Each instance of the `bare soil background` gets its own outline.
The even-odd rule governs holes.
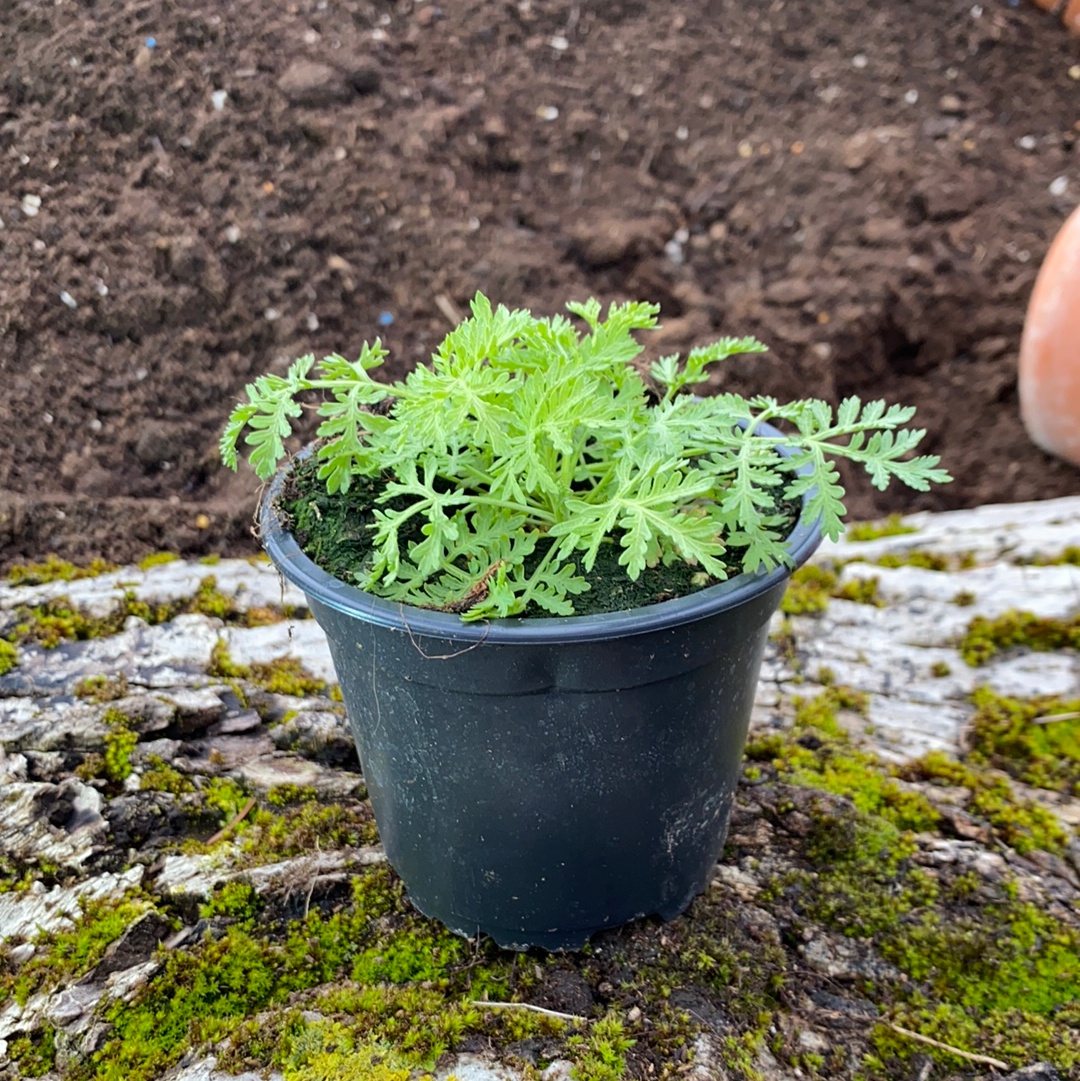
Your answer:
[[[391,376],[424,360],[475,291],[550,314],[570,298],[649,299],[662,303],[664,327],[649,349],[680,350],[722,334],[756,334],[772,344],[771,355],[732,362],[715,386],[786,397],[858,395],[910,402],[957,483],[929,494],[877,493],[853,477],[850,504],[854,517],[1076,494],[1080,473],[1031,447],[1018,420],[1015,366],[1024,311],[1040,260],[1080,194],[1075,144],[1080,135],[1080,43],[1036,6],[999,0],[907,0],[904,4],[619,0],[601,3],[456,0],[443,6],[352,0],[139,2],[0,0],[0,568],[53,552],[73,560],[137,558],[151,551],[250,553],[255,479],[223,470],[215,454],[219,427],[247,381],[308,351],[355,353],[362,341],[380,334],[392,351]]]

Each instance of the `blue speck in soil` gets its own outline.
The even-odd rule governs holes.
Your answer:
[[[151,36],[145,40],[145,44],[148,49],[154,49],[157,43],[155,37]]]
[[[378,322],[380,326],[389,326],[394,322],[394,317],[392,313],[387,311],[382,311],[378,317]]]

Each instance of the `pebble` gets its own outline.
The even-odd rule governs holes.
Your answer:
[[[347,100],[353,91],[344,73],[338,69],[326,64],[304,60],[296,60],[291,63],[277,81],[277,87],[291,103],[301,106],[319,108]]]
[[[1068,188],[1068,178],[1064,176],[1058,176],[1049,184],[1048,189],[1051,195],[1058,197],[1064,195]]]
[[[939,99],[938,106],[940,112],[949,115],[955,115],[963,112],[963,102],[957,95],[949,93],[944,95]]]
[[[844,141],[842,152],[842,161],[847,168],[852,171],[859,171],[870,161],[876,151],[878,143],[869,132],[857,132]]]

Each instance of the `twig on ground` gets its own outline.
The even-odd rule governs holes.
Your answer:
[[[1080,711],[1074,711],[1057,714],[1053,714],[1038,716],[1031,721],[1032,724],[1036,724],[1043,725],[1055,722],[1080,719]]]
[[[1011,1068],[1007,1063],[994,1058],[966,1051],[904,1028],[891,1022],[886,1022],[887,1026],[896,1032],[907,1037],[927,1045],[953,1054],[970,1061],[986,1065],[1002,1070],[1010,1070]]]
[[[249,813],[256,803],[256,799],[253,795],[249,800],[235,817],[231,820],[208,840],[206,844],[211,845],[221,840]]]
[[[436,307],[452,326],[456,327],[461,322],[463,317],[452,301],[446,294],[441,293],[434,296],[434,303]]]
[[[582,1016],[555,1011],[527,1003],[515,1002],[501,1002],[482,1000],[473,1000],[469,1004],[478,1007],[496,1009],[519,1009],[531,1011],[554,1018],[581,1023],[587,1023],[588,1019]]]

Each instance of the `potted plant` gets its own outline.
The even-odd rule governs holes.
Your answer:
[[[949,478],[933,456],[910,456],[923,432],[902,429],[915,410],[849,398],[835,412],[824,402],[688,395],[715,360],[765,349],[754,338],[727,339],[638,368],[635,332],[655,326],[658,306],[643,303],[567,305],[586,326],[492,305],[478,293],[470,316],[446,337],[431,361],[390,386],[370,377],[386,355],[379,341],[364,346],[358,359],[303,357],[283,377],[266,375],[249,386],[221,438],[222,458],[235,469],[241,436],[259,477],[274,478],[261,507],[261,539],[280,572],[303,590],[328,639],[383,843],[418,909],[465,935],[486,932],[504,947],[579,948],[592,933],[650,913],[672,919],[703,889],[722,850],[767,631],[791,571],[842,529],[843,492],[829,455],[863,464],[881,489],[894,477],[918,490]],[[317,441],[283,469],[284,444],[312,391],[323,392]],[[607,611],[585,611],[598,593]]]

